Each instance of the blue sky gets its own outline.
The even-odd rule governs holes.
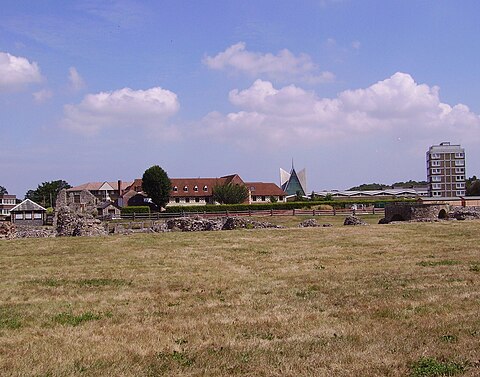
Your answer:
[[[155,163],[163,167],[171,177],[212,177],[235,173],[250,181],[279,181],[279,167],[289,168],[293,157],[297,169],[306,168],[308,190],[341,189],[368,182],[390,183],[410,179],[425,180],[425,152],[429,146],[446,140],[466,147],[467,176],[480,175],[480,72],[477,67],[480,60],[480,4],[476,1],[365,1],[341,0],[289,1],[59,1],[5,1],[0,16],[0,184],[19,197],[42,182],[63,178],[73,185],[93,181],[141,178],[144,170]]]

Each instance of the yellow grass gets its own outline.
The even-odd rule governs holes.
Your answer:
[[[95,238],[32,239],[0,242],[0,375],[5,376],[241,376],[406,376],[415,372],[414,363],[424,357],[457,363],[464,368],[463,377],[480,375],[480,222],[459,222],[402,224],[320,228],[224,231],[220,232],[147,234]]]

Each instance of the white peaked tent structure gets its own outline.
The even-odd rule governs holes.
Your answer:
[[[280,169],[280,179],[281,187],[287,194],[287,196],[301,194],[299,195],[306,196],[307,191],[306,186],[306,170],[304,169],[297,173],[295,170],[292,161],[292,167],[290,173],[281,168]]]

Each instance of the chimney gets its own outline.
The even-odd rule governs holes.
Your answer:
[[[121,196],[122,194],[122,187],[121,189],[122,185],[122,180],[118,180],[118,195]]]

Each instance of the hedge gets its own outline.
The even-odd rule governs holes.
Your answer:
[[[121,208],[121,212],[123,214],[127,214],[138,213],[136,214],[143,213],[150,213],[150,207],[148,206],[129,206]]]
[[[195,212],[217,212],[230,211],[269,210],[271,209],[276,210],[311,209],[313,207],[321,205],[329,205],[335,208],[347,208],[354,204],[364,204],[373,205],[377,208],[383,208],[385,204],[390,202],[411,201],[415,201],[412,199],[384,199],[380,200],[376,199],[364,199],[362,200],[343,200],[321,201],[274,203],[250,204],[209,205],[185,206],[167,206],[165,212],[170,213]]]

